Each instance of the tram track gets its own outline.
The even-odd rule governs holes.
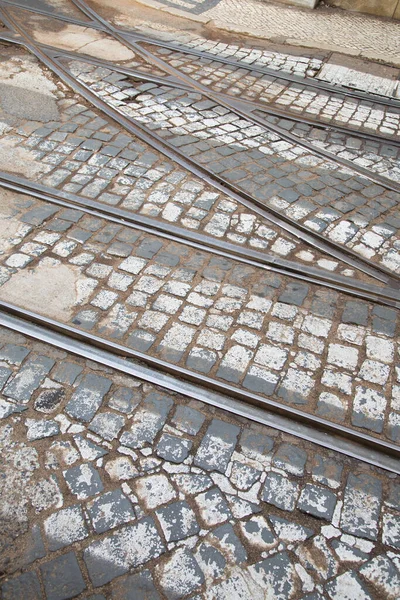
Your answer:
[[[40,184],[30,182],[22,178],[0,171],[0,187],[23,194],[27,194],[40,200],[62,207],[80,210],[92,216],[102,218],[114,223],[125,226],[132,227],[177,243],[184,243],[188,246],[251,266],[264,269],[305,282],[326,287],[338,291],[369,301],[383,304],[395,308],[400,308],[400,300],[398,292],[387,286],[381,287],[360,281],[353,282],[352,278],[339,275],[310,266],[301,264],[247,248],[242,247],[216,239],[206,235],[147,217],[116,207],[110,208],[99,202],[64,192],[59,192]]]
[[[128,131],[189,171],[239,203],[254,211],[262,217],[279,227],[321,251],[330,255],[398,290],[400,277],[391,271],[366,259],[362,258],[350,249],[341,247],[335,243],[319,234],[312,231],[298,223],[294,225],[291,219],[270,207],[266,207],[264,204],[217,175],[212,173],[191,159],[186,157],[173,146],[139,123],[127,117],[104,101],[91,91],[89,87],[75,79],[55,56],[48,54],[42,46],[36,43],[30,35],[20,27],[0,4],[0,16],[11,30],[15,29],[20,37],[14,38],[12,42],[23,46],[32,53],[62,80],[80,94],[89,102]],[[6,39],[10,42],[10,37],[6,35]]]
[[[275,401],[271,398],[261,397],[256,394],[164,361],[55,320],[0,300],[0,325],[38,340],[112,368],[116,370],[160,386],[188,397],[225,410],[316,444],[389,471],[400,475],[400,447],[394,444]]]

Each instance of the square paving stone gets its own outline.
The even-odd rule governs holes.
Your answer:
[[[325,519],[329,521],[332,519],[337,499],[335,495],[324,487],[307,484],[302,491],[297,505],[300,510],[309,514],[315,517]]]
[[[285,511],[292,511],[294,510],[299,491],[299,486],[295,483],[277,473],[269,472],[265,481],[262,493],[262,500],[271,504]]]
[[[340,464],[336,459],[330,459],[325,456],[315,454],[312,459],[311,471],[313,479],[324,485],[334,488],[338,488],[340,485],[343,468],[343,464]]]
[[[134,409],[138,405],[142,398],[140,391],[124,387],[121,387],[116,389],[109,399],[108,402],[108,406],[123,413],[127,414],[131,413]]]
[[[134,568],[160,556],[164,552],[165,548],[152,518],[146,517],[134,524],[125,526],[113,534],[91,544],[84,552],[84,558],[90,578],[94,586],[101,586],[126,573],[130,568]]]
[[[285,443],[279,446],[272,460],[273,465],[295,475],[303,475],[304,471],[304,468],[307,458],[306,452],[297,446]]]
[[[154,585],[150,570],[144,570],[134,575],[128,576],[117,583],[112,585],[112,596],[113,600],[162,600],[160,595]]]
[[[182,548],[178,548],[174,553],[170,559],[162,565],[155,568],[158,575],[160,584],[164,592],[165,596],[168,600],[177,600],[192,593],[204,583],[204,576],[197,562],[192,554],[189,550]]]
[[[232,517],[231,512],[225,498],[219,488],[215,487],[201,494],[197,495],[194,500],[200,512],[201,517],[206,526],[211,526],[225,522]]]
[[[167,461],[175,463],[181,463],[186,459],[192,446],[192,441],[165,433],[161,437],[156,447],[156,454]]]
[[[164,533],[167,542],[177,541],[198,533],[200,528],[196,520],[195,514],[189,505],[186,501],[181,501],[170,504],[155,511]]]
[[[325,588],[329,596],[333,600],[341,600],[344,598],[350,598],[360,600],[372,600],[372,596],[368,592],[364,585],[353,571],[349,571],[337,577],[327,584]]]
[[[46,536],[48,542],[49,550],[54,551],[81,540],[88,536],[87,530],[81,506],[75,505],[59,511],[49,516],[44,522],[44,528]]]
[[[81,421],[88,422],[92,419],[99,408],[105,395],[109,390],[112,384],[112,381],[104,377],[89,373],[91,374],[86,375],[72,396],[65,409],[68,415]]]
[[[214,419],[209,426],[196,454],[194,462],[196,466],[208,470],[215,470],[223,473],[225,472],[237,442],[238,436],[241,428],[219,420]]]
[[[135,512],[129,499],[118,489],[104,494],[92,501],[87,505],[88,511],[94,528],[97,533],[102,533],[119,525],[130,522],[136,518]]]
[[[376,540],[378,535],[378,522],[380,514],[382,498],[382,484],[378,478],[365,474],[356,475],[350,472],[347,482],[344,495],[344,500],[340,523],[341,527],[345,532],[372,540]]]
[[[117,437],[120,431],[123,427],[125,423],[125,418],[121,415],[113,413],[105,412],[107,413],[98,413],[91,422],[89,426],[89,429],[103,438],[109,441],[111,441]]]
[[[135,412],[130,430],[123,433],[120,439],[121,444],[125,445],[132,448],[141,448],[147,443],[153,443],[154,439],[165,423],[168,414],[173,404],[173,400],[166,395],[159,393],[151,392],[146,398],[143,403],[141,408]]]
[[[98,471],[90,464],[85,463],[85,464],[73,467],[65,471],[64,472],[64,477],[68,486],[72,493],[76,495],[80,499],[86,499],[97,494],[103,490],[103,486]]]
[[[81,593],[86,587],[74,552],[70,552],[40,566],[44,584],[47,600],[66,600],[74,597]]]
[[[201,428],[206,417],[198,411],[188,406],[179,405],[176,409],[174,415],[172,419],[172,423],[179,429],[191,435],[196,435]]]
[[[288,555],[285,551],[275,554],[271,557],[264,560],[253,565],[249,568],[252,577],[263,589],[267,589],[272,591],[271,597],[275,600],[286,600],[293,597],[293,590],[295,587],[297,575]]]
[[[31,572],[20,575],[20,576],[5,582],[1,587],[3,600],[38,600],[42,599],[42,595],[39,581],[36,573]]]

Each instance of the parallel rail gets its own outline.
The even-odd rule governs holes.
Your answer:
[[[388,286],[378,286],[336,274],[317,268],[287,260],[262,252],[232,244],[195,231],[187,230],[178,226],[160,221],[116,207],[111,208],[100,202],[53,189],[38,183],[33,183],[23,178],[0,171],[0,187],[31,196],[60,207],[75,209],[126,227],[134,228],[176,243],[183,243],[188,246],[254,267],[270,271],[308,283],[325,287],[369,301],[400,309],[400,293]]]
[[[380,439],[277,402],[272,399],[258,395],[172,364],[54,320],[0,300],[0,325],[67,351],[94,361],[191,398],[266,425],[329,449],[400,475],[400,447]]]

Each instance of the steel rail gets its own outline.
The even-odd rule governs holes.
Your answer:
[[[296,84],[354,98],[395,108],[400,108],[400,100],[380,94],[371,92],[365,92],[356,88],[331,83],[315,78],[303,77],[283,71],[278,71],[257,65],[243,63],[227,57],[223,57],[170,42],[166,42],[126,28],[112,26],[115,30],[127,35],[136,41],[155,45],[173,50],[182,54],[188,54],[255,72],[259,72],[277,79],[281,79]],[[19,4],[11,0],[2,0],[2,3],[18,9],[38,14],[84,27],[91,27],[100,31],[106,32],[107,30],[92,19],[86,11],[71,0],[84,14],[89,17],[89,21],[81,21],[72,17]]]
[[[212,90],[179,71],[135,42],[129,42],[124,35],[120,34],[118,29],[110,24],[92,9],[82,0],[70,0],[82,11],[96,20],[106,28],[109,34],[132,51],[138,53],[145,59],[159,68],[190,85],[192,89],[202,94],[211,101],[215,101],[235,114],[278,135],[283,139],[303,147],[317,155],[339,164],[392,191],[400,193],[400,185],[385,178],[376,173],[372,174],[370,170],[359,166],[346,159],[337,156],[324,149],[316,147],[307,141],[290,133],[286,130],[265,120],[252,112],[246,111],[246,106],[241,105],[241,100],[216,97]]]
[[[288,110],[272,107],[268,104],[261,102],[240,98],[241,104],[248,106],[248,110],[252,111],[256,110],[279,118],[304,124],[320,129],[341,133],[353,137],[358,137],[382,144],[400,147],[400,139],[394,139],[383,136],[354,129],[339,125],[302,116]],[[120,65],[104,59],[99,59],[86,54],[82,52],[61,50],[46,44],[39,44],[45,49],[51,53],[54,57],[67,58],[78,60],[98,66],[108,68],[114,71],[136,79],[161,85],[166,85],[188,91],[192,91],[192,86],[182,82],[172,75],[164,77],[149,74],[144,71],[130,67]],[[212,92],[217,97],[223,99],[235,98],[226,92]]]
[[[380,265],[376,265],[370,261],[358,255],[349,249],[340,247],[335,243],[299,224],[294,225],[289,218],[238,189],[233,185],[199,165],[185,156],[170,144],[138,123],[127,118],[124,114],[112,107],[91,91],[88,87],[71,76],[56,59],[49,57],[39,45],[35,44],[34,40],[7,15],[4,9],[0,8],[0,15],[10,29],[16,28],[17,32],[21,34],[21,39],[12,40],[13,43],[20,44],[42,61],[47,67],[58,75],[62,81],[79,93],[88,101],[132,134],[153,147],[178,164],[241,204],[252,210],[267,220],[315,248],[387,284],[396,289],[400,288],[400,276]]]
[[[95,217],[99,217],[120,225],[149,233],[176,243],[185,244],[193,248],[210,253],[254,267],[270,271],[308,283],[321,286],[366,300],[400,309],[400,293],[387,286],[381,287],[336,274],[317,268],[287,260],[254,250],[227,242],[193,231],[115,207],[109,207],[97,201],[84,198],[62,191],[57,191],[38,183],[33,183],[23,178],[0,171],[0,187],[20,193],[27,194],[44,201],[62,207],[76,209]]]
[[[223,408],[227,409],[227,403],[232,399],[241,401],[246,407],[258,407],[263,409],[267,424],[330,449],[335,450],[377,466],[400,474],[400,447],[390,442],[333,422],[278,402],[268,397],[263,397],[223,382],[153,357],[55,320],[0,300],[0,324],[75,353],[72,340],[88,345],[91,349],[88,359],[98,361],[99,351],[107,351],[109,360],[108,367],[117,364],[117,357],[124,357],[125,368],[131,368],[130,373],[143,379],[144,368],[141,363],[152,370],[151,378],[147,380],[192,398],[214,405],[215,394],[225,399]],[[299,428],[307,428],[307,437],[303,431],[299,435]],[[278,424],[279,418],[284,418],[286,425]],[[142,375],[138,374],[138,369],[142,369]],[[27,324],[31,326],[30,334]],[[60,343],[62,335],[63,344]]]

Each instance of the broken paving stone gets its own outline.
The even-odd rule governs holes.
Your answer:
[[[86,499],[97,494],[103,490],[103,486],[98,471],[91,465],[87,463],[74,467],[64,471],[64,477],[68,486],[72,493],[76,495],[78,499]]]
[[[325,519],[329,521],[331,520],[335,509],[337,499],[335,495],[329,490],[320,486],[316,486],[311,484],[307,484],[302,490],[297,506],[300,510],[309,514],[315,517]]]
[[[57,422],[52,420],[44,420],[26,419],[27,433],[27,437],[28,441],[32,441],[49,437],[59,434],[59,426]]]
[[[165,507],[159,509],[155,512],[160,523],[167,542],[178,541],[198,533],[200,528],[196,520],[195,514],[186,501],[181,501],[172,503]]]
[[[109,453],[106,450],[80,434],[74,435],[74,440],[76,444],[83,459],[91,461],[101,457]]]
[[[46,453],[46,458],[45,465],[47,468],[56,469],[63,468],[67,466],[70,466],[75,462],[80,459],[80,456],[72,444],[72,443],[67,440],[61,440],[53,442]]]
[[[372,600],[372,596],[368,592],[366,588],[354,572],[350,571],[339,576],[325,586],[326,591],[332,600],[352,599],[363,600]]]
[[[10,415],[10,414],[22,412],[26,410],[27,410],[27,406],[19,404],[12,403],[0,398],[0,419],[4,419]]]
[[[240,522],[240,526],[242,534],[253,548],[256,548],[260,551],[268,550],[278,543],[278,542],[275,536],[264,517],[260,515],[252,516],[248,521]]]
[[[131,448],[141,448],[147,443],[152,443],[157,434],[165,423],[168,414],[173,404],[173,400],[166,395],[155,393],[150,393],[146,398],[139,410],[137,410],[132,420],[132,425],[129,431],[124,432],[120,439],[121,444],[125,445]]]
[[[78,504],[61,510],[49,516],[44,522],[44,529],[50,551],[54,551],[86,538],[88,534],[82,510]]]
[[[206,541],[200,544],[195,555],[197,561],[206,577],[212,580],[222,576],[226,566],[226,559],[220,551]]]
[[[400,549],[400,519],[399,515],[395,513],[388,512],[383,515],[382,540],[384,544],[387,544],[393,548]]]
[[[47,389],[42,391],[36,399],[34,405],[35,410],[45,413],[51,413],[58,407],[60,403],[64,401],[66,396],[65,391],[62,387],[61,389]]]
[[[183,548],[178,548],[174,553],[164,564],[156,567],[156,571],[159,579],[160,585],[165,595],[168,600],[177,600],[192,593],[204,583],[204,576],[198,564],[190,551]]]
[[[236,445],[238,436],[240,432],[239,427],[230,424],[216,419],[214,419],[209,426],[205,435],[199,447],[194,460],[195,465],[206,470],[216,470],[223,473],[226,471],[229,462]]]
[[[241,519],[252,514],[258,513],[262,510],[259,505],[249,502],[238,497],[226,494],[226,498],[227,500],[233,516],[236,519]]]
[[[364,564],[359,571],[362,576],[375,589],[378,598],[379,594],[387,600],[397,600],[400,596],[400,575],[394,564],[388,557],[382,555],[374,558],[370,561]]]
[[[111,480],[116,481],[121,481],[128,480],[135,477],[139,477],[139,472],[133,464],[129,457],[119,457],[109,461],[105,465],[105,469],[109,476]]]
[[[299,524],[289,520],[274,516],[268,516],[269,519],[280,541],[284,541],[290,543],[294,543],[304,541],[310,537],[314,535],[314,531]]]
[[[231,483],[236,487],[241,490],[248,490],[260,477],[262,472],[255,468],[247,465],[238,461],[234,461],[232,467],[230,479]]]
[[[271,504],[283,510],[289,511],[293,511],[299,492],[299,486],[285,477],[275,472],[269,472],[265,481],[262,493],[262,500]]]
[[[288,600],[296,597],[299,586],[299,582],[297,574],[286,552],[280,552],[264,560],[249,567],[249,571],[254,580],[264,589],[270,590],[270,595],[276,600]]]
[[[172,500],[177,497],[175,490],[165,475],[161,474],[155,474],[140,478],[135,481],[135,492],[146,508],[151,510]]]
[[[231,518],[231,512],[223,495],[219,488],[216,487],[196,496],[194,500],[200,512],[201,517],[206,526],[211,526],[222,523]]]
[[[124,416],[113,413],[105,412],[103,413],[98,413],[91,422],[88,428],[95,433],[106,440],[111,441],[116,438],[123,427],[125,423]]]
[[[189,440],[164,433],[161,437],[156,447],[156,451],[157,455],[172,463],[181,463],[186,459],[193,443]]]
[[[244,563],[247,559],[247,552],[234,531],[233,526],[229,523],[227,523],[213,530],[210,535],[210,539],[215,538],[218,540],[218,545],[219,547],[230,562],[237,564]]]
[[[28,403],[32,394],[39,386],[45,377],[50,371],[53,366],[55,361],[45,356],[38,356],[29,358],[18,372],[7,384],[3,390],[2,394],[22,403]]]
[[[119,489],[103,494],[88,504],[87,508],[94,528],[97,533],[103,533],[117,526],[130,522],[136,518],[135,512],[129,499],[123,493]]]
[[[186,495],[195,495],[213,486],[213,482],[209,476],[202,474],[189,473],[187,474],[180,474],[172,475],[172,479],[180,490]]]

